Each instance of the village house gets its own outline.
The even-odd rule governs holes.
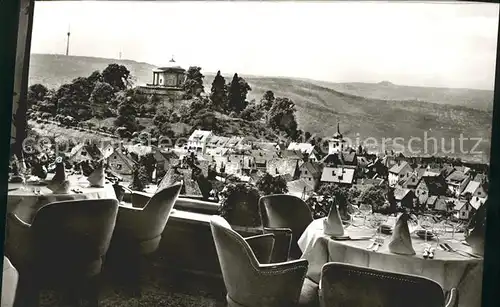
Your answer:
[[[231,138],[220,136],[216,136],[214,135],[207,141],[206,148],[207,153],[209,149],[213,149],[224,148],[227,143],[230,139]]]
[[[379,177],[380,178],[387,178],[388,174],[388,168],[383,164],[381,159],[377,157],[370,163],[366,166],[364,174],[369,178]]]
[[[278,158],[278,156],[276,152],[264,150],[251,150],[250,153],[254,160],[256,169],[263,171],[267,171],[267,162],[273,159]]]
[[[321,177],[322,171],[321,166],[315,163],[311,162],[304,162],[299,168],[299,177],[300,179],[304,179],[304,181],[311,183],[314,189],[318,187]]]
[[[341,152],[337,152],[335,153],[329,154],[322,159],[321,163],[326,165],[332,167],[343,165],[352,166],[357,166],[357,155],[355,151],[349,149]]]
[[[273,176],[284,176],[289,181],[297,179],[299,174],[299,165],[297,160],[283,159],[277,158],[279,159],[273,159],[267,162],[267,173]]]
[[[409,173],[413,172],[413,170],[407,161],[398,161],[394,166],[389,169],[388,179],[389,183],[390,186],[394,186],[401,180],[406,177]]]
[[[415,191],[417,196],[425,195],[429,197],[430,196],[436,196],[445,195],[446,191],[446,184],[445,179],[441,176],[433,176],[431,177],[422,177]]]
[[[111,170],[122,176],[132,176],[133,172],[136,162],[121,150],[121,147],[115,149],[113,153],[108,157],[108,164]]]
[[[480,207],[486,203],[487,197],[486,197],[483,198],[475,196],[477,197],[472,197],[469,201],[473,208],[477,211]]]
[[[469,196],[470,197],[478,197],[483,198],[487,196],[487,194],[483,184],[481,182],[475,181],[470,181],[467,185],[465,189],[460,193],[460,198],[465,198],[468,194]]]
[[[320,159],[320,155],[315,146],[311,144],[307,143],[297,143],[294,142],[290,143],[287,149],[287,150],[292,151],[297,151],[302,153],[303,157],[307,157],[307,160],[313,162],[318,162]]]
[[[73,163],[79,163],[84,161],[88,161],[90,162],[99,160],[103,158],[103,154],[102,153],[96,144],[84,143],[80,143],[74,147],[71,151],[69,155],[69,160]]]
[[[459,197],[461,192],[466,188],[469,183],[471,179],[470,177],[467,169],[461,169],[455,168],[455,171],[450,174],[446,179],[446,182],[448,186],[449,191],[456,197]]]
[[[194,152],[204,154],[208,143],[211,138],[213,137],[213,133],[211,131],[199,130],[195,130],[188,139],[185,149],[189,151],[190,152]]]
[[[306,154],[307,155],[311,154],[314,151],[315,147],[314,145],[307,143],[301,143],[291,142],[287,148],[287,150],[294,151],[299,151]]]
[[[410,189],[400,188],[396,187],[394,190],[394,196],[396,203],[397,206],[411,209],[412,208],[414,207],[414,203],[415,195]]]
[[[151,146],[149,146],[141,144],[137,143],[139,144],[127,145],[123,145],[123,146],[129,154],[132,154],[138,157],[141,157],[146,155],[150,153],[152,153],[153,149]]]
[[[100,149],[103,156],[103,159],[108,159],[109,156],[113,153],[115,149],[113,145],[114,144],[107,144],[101,148]]]
[[[233,136],[226,141],[225,147],[229,149],[237,149],[242,148],[240,147],[244,145],[244,137],[234,136]]]
[[[461,220],[469,220],[472,215],[474,214],[475,210],[474,208],[469,201],[463,200],[459,200],[455,199],[454,202],[455,205],[453,209],[457,217]]]
[[[434,203],[430,205],[428,201],[428,208],[440,212],[448,212],[455,206],[450,206],[450,202],[448,198],[444,196],[438,196],[436,197],[431,197],[435,199]]]
[[[323,170],[320,181],[323,183],[335,183],[342,186],[352,186],[355,180],[355,168],[343,167],[325,167]]]
[[[153,157],[155,158],[156,162],[156,168],[159,170],[167,171],[169,169],[174,165],[178,165],[180,157],[174,152],[170,150],[162,150],[158,148],[155,148],[153,152]]]

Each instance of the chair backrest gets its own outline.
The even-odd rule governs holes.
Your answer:
[[[309,224],[313,221],[312,212],[304,201],[297,197],[290,195],[279,194],[275,195],[262,196],[259,201],[259,208],[262,219],[263,227],[271,227],[288,228],[292,230],[292,246],[294,246]]]
[[[103,258],[107,252],[115,225],[118,209],[118,201],[114,199],[92,199],[90,200],[75,200],[54,202],[46,205],[38,210],[32,224],[33,240],[37,262],[42,263],[46,262],[48,267],[50,263],[67,264],[73,266],[84,265]]]
[[[251,289],[250,285],[245,284],[252,278],[247,278],[248,274],[255,274],[256,269],[259,265],[258,260],[248,244],[243,237],[233,230],[225,219],[219,216],[211,216],[210,224],[213,237],[225,285],[229,296],[235,299],[247,289]]]
[[[182,187],[182,183],[176,183],[176,184],[163,188],[154,194],[145,206],[142,212],[144,221],[144,229],[145,233],[141,234],[146,238],[153,238],[160,235],[164,230],[173,207],[180,193]]]
[[[423,277],[383,271],[341,263],[326,263],[322,269],[320,299],[323,307],[339,307],[343,306],[370,307],[376,306],[387,307],[443,307],[445,304],[445,298],[443,290],[439,284],[432,280]]]

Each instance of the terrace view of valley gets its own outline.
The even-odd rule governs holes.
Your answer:
[[[310,196],[338,194],[349,204],[371,202],[380,212],[395,212],[397,207],[408,207],[423,210],[437,210],[445,214],[454,213],[466,220],[486,201],[488,165],[482,162],[488,158],[491,120],[491,91],[404,87],[385,82],[377,84],[332,84],[316,81],[281,78],[229,75],[220,72],[215,76],[204,73],[201,67],[182,68],[172,59],[164,70],[180,74],[179,83],[161,85],[162,80],[154,66],[138,62],[84,57],[33,54],[31,63],[29,97],[29,125],[32,136],[49,138],[53,144],[64,145],[70,165],[89,164],[85,169],[89,174],[95,161],[105,159],[117,178],[136,190],[153,190],[164,175],[183,177],[185,183],[184,194],[217,199],[226,182],[248,182],[275,193],[286,192],[307,200]],[[457,148],[459,133],[483,138],[479,146],[465,142],[463,147],[476,146],[480,156],[457,152],[446,156],[439,152],[444,145],[448,151],[451,144],[438,145],[436,154],[415,154],[387,149],[362,147],[363,135],[377,138],[423,135],[425,131],[438,139],[455,139]],[[347,144],[345,138],[358,133],[362,141],[358,144]],[[56,153],[53,145],[47,152],[52,160]],[[327,212],[316,212],[319,217]]]
[[[21,101],[14,109],[4,265],[21,277],[7,281],[15,290],[9,295],[14,307],[55,307],[86,298],[92,307],[185,306],[321,306],[338,302],[321,293],[336,292],[339,286],[324,286],[328,268],[348,264],[350,270],[371,270],[367,276],[381,276],[381,281],[366,280],[363,287],[399,307],[411,293],[449,307],[476,307],[480,304],[485,215],[488,204],[490,136],[492,91],[410,87],[383,81],[376,83],[332,83],[294,78],[246,76],[243,72],[206,72],[199,66],[182,67],[172,58],[160,67],[127,60],[41,54],[32,54],[25,112]],[[413,137],[436,139],[438,144],[414,143],[411,149],[364,141],[401,138],[406,142]],[[381,294],[378,285],[397,280],[405,296],[398,296],[389,285],[390,292]],[[31,276],[64,284],[61,289],[30,282]],[[428,289],[400,281],[425,276]],[[348,288],[349,278],[333,274],[341,288]],[[362,290],[354,287],[341,297],[358,298]],[[31,229],[38,229],[45,243],[32,240]],[[78,262],[91,277],[71,268]],[[90,263],[92,248],[100,260]],[[390,277],[397,271],[403,279]],[[53,289],[64,294],[57,298]]]

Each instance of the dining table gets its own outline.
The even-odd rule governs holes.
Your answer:
[[[331,262],[337,262],[344,263],[392,272],[422,276],[433,280],[440,284],[445,291],[455,288],[459,291],[459,307],[481,307],[481,302],[483,259],[468,246],[463,243],[463,234],[456,233],[452,235],[446,233],[437,238],[422,238],[416,235],[416,231],[411,231],[411,240],[415,255],[404,255],[392,253],[389,249],[391,234],[383,234],[368,226],[352,223],[344,226],[345,235],[342,239],[330,236],[324,233],[324,217],[313,221],[306,229],[299,239],[298,244],[303,253],[302,258],[308,260],[309,264],[307,277],[319,284],[321,279],[321,270],[324,264]],[[424,257],[424,251],[430,247],[435,247],[433,258]],[[380,240],[378,251],[372,248],[375,234]],[[448,244],[452,249],[440,248],[443,243]]]
[[[86,178],[75,176],[67,176],[70,183],[70,188],[68,193],[54,193],[43,183],[8,183],[7,213],[14,213],[22,220],[28,223],[32,222],[37,210],[45,205],[53,202],[73,200],[98,199],[104,199],[109,198],[116,199],[116,195],[111,183],[105,183],[103,187],[91,187]]]

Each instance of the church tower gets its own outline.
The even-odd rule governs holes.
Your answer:
[[[337,127],[337,131],[330,140],[329,143],[329,154],[333,154],[341,152],[345,149],[345,145],[346,141],[343,139],[343,135],[340,132],[340,126],[338,122]]]

